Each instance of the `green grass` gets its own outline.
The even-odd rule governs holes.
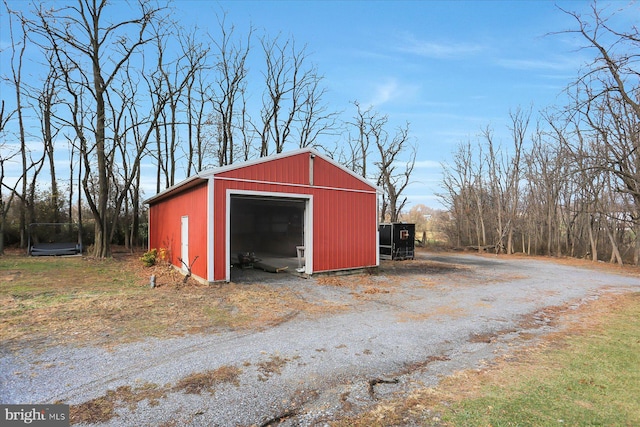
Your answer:
[[[61,258],[49,257],[2,256],[0,260],[0,276],[3,280],[0,289],[0,294],[12,293],[19,295],[24,293],[32,295],[44,292],[57,292],[62,287],[66,291],[108,288],[103,286],[114,283],[126,286],[131,286],[135,284],[135,276],[122,267],[122,263],[113,259],[98,260],[75,257],[67,257]]]
[[[455,425],[489,426],[640,426],[640,331],[640,294],[632,294],[628,303],[611,313],[604,325],[584,334],[568,338],[562,348],[542,353],[536,365],[504,375],[504,384],[494,384],[483,387],[480,397],[461,401],[452,406],[443,419]]]
[[[579,309],[577,324],[563,320],[568,329],[549,337],[539,345],[526,346],[488,369],[463,371],[443,379],[437,387],[416,390],[406,397],[382,402],[371,410],[358,415],[337,420],[331,423],[331,427],[363,427],[399,425],[426,426],[514,427],[579,426],[640,426],[640,315],[640,293],[622,295],[608,295]]]
[[[102,260],[85,259],[81,258],[30,257],[2,256],[0,260],[0,297],[10,298],[19,303],[22,308],[39,308],[56,305],[73,300],[108,294],[112,295],[124,292],[135,292],[141,289],[136,284],[137,277],[122,267],[122,263],[112,259]]]

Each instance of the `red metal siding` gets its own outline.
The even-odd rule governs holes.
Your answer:
[[[309,153],[302,153],[300,154],[286,157],[242,167],[229,171],[216,174],[216,176],[246,180],[251,181],[272,182],[309,185]]]
[[[169,250],[171,264],[181,268],[182,266],[178,259],[180,256],[181,216],[189,216],[189,264],[193,261],[194,257],[199,256],[192,268],[192,274],[207,279],[207,183],[205,180],[202,184],[188,189],[175,195],[151,204],[149,210],[149,220],[150,224],[149,239],[150,248],[165,248]]]
[[[314,185],[336,188],[346,188],[365,191],[373,191],[372,187],[368,184],[360,179],[352,175],[346,171],[339,168],[322,158],[317,157],[314,161]]]
[[[377,253],[376,235],[377,229],[377,196],[374,189],[367,183],[322,158],[316,158],[314,162],[314,185],[327,188],[314,191],[314,271],[325,271],[363,267],[376,265]]]
[[[376,195],[371,193],[329,190],[319,190],[314,197],[314,242],[313,255],[315,271],[325,271],[372,266],[376,264],[377,251],[376,238],[377,227],[376,218]]]

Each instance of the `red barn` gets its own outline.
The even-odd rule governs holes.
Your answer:
[[[170,264],[184,269],[180,259],[193,263],[192,275],[207,282],[229,281],[233,258],[237,253],[255,252],[258,257],[264,254],[286,257],[297,257],[297,248],[304,247],[304,273],[310,275],[314,273],[364,268],[378,265],[377,188],[358,175],[312,149],[302,149],[290,152],[201,172],[147,200],[149,207],[149,248],[167,248]]]

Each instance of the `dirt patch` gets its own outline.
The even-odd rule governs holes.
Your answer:
[[[379,269],[379,274],[400,275],[434,275],[450,273],[465,268],[458,265],[449,264],[441,262],[421,260],[407,260],[403,261],[381,261]]]
[[[258,368],[259,374],[258,379],[261,381],[267,381],[271,376],[275,374],[280,375],[283,369],[292,359],[283,357],[278,354],[275,354],[270,356],[268,360],[260,362],[256,364]]]
[[[397,373],[397,375],[403,375],[422,369],[435,362],[449,361],[450,357],[443,355],[434,355],[429,357],[422,361],[409,364],[404,369]]]
[[[466,310],[453,304],[443,306],[433,307],[426,311],[418,313],[404,312],[399,313],[396,315],[398,322],[416,322],[434,318],[456,318],[464,316],[466,314]]]
[[[338,276],[323,276],[316,279],[318,284],[322,286],[329,286],[349,289],[351,295],[356,299],[370,300],[378,298],[385,295],[402,291],[403,278],[390,275],[379,275],[357,274],[358,275]]]
[[[433,262],[425,260],[409,260],[405,261],[382,261],[380,268],[373,274],[358,274],[342,276],[322,276],[315,279],[319,286],[330,286],[349,289],[351,296],[357,299],[366,300],[378,299],[398,293],[406,292],[411,287],[417,285],[426,288],[434,287],[438,285],[433,275],[442,275],[457,271],[465,271],[465,269],[456,267],[450,264]]]
[[[358,275],[340,276],[322,276],[316,279],[318,284],[324,286],[329,286],[342,287],[352,289],[373,287],[380,282],[375,276],[359,274]]]
[[[478,333],[471,334],[468,341],[472,343],[491,343],[496,341],[499,337],[503,335],[517,332],[517,329],[509,328],[489,333],[482,333],[478,334]]]

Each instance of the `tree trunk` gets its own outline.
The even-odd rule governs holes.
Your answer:
[[[639,266],[640,266],[640,221],[635,224],[635,239],[634,252],[633,259],[634,265]]]
[[[610,263],[613,263],[615,260],[619,265],[623,265],[623,261],[615,238],[610,228],[609,224],[605,221],[604,227],[607,235],[610,241],[612,248]]]
[[[509,227],[507,235],[507,254],[511,254],[514,252],[513,247],[513,227]]]
[[[591,249],[592,259],[593,263],[598,261],[598,256],[597,239],[595,239],[593,231],[593,218],[591,215],[588,230],[589,240]]]

